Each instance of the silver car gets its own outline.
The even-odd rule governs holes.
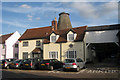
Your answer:
[[[72,58],[70,59],[65,59],[63,65],[63,71],[68,70],[74,70],[78,72],[81,68],[85,68],[85,64],[81,58]]]

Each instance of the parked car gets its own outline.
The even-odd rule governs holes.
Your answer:
[[[10,69],[9,68],[9,64],[10,64],[17,59],[4,59],[0,61],[1,67],[4,68]]]
[[[21,65],[21,62],[24,60],[16,60],[14,61],[8,65],[10,67],[8,68],[17,69],[18,68],[19,69]]]
[[[24,60],[23,60],[21,64],[22,64],[21,67],[23,69],[38,69],[38,65],[37,67],[38,63],[39,62],[43,59],[39,58],[29,58]]]
[[[81,58],[73,58],[75,59],[72,58],[70,59],[65,59],[63,64],[63,68],[64,72],[66,70],[73,70],[78,71],[82,68],[85,68],[85,64]]]
[[[39,69],[48,69],[52,70],[62,68],[63,65],[64,64],[56,59],[47,59],[45,60],[40,61],[40,63],[38,65]]]

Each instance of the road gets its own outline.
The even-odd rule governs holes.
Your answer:
[[[50,78],[48,79],[53,78],[55,79],[58,78],[56,79],[60,78],[64,78],[69,79],[67,78],[72,79],[70,78],[74,79],[87,78],[91,79],[89,78],[105,78],[103,79],[107,78],[107,79],[109,78],[110,80],[113,79],[118,79],[120,75],[119,76],[120,71],[117,69],[107,69],[103,68],[99,69],[89,69],[85,68],[87,69],[83,69],[78,72],[69,71],[65,72],[61,70],[56,70],[52,71],[46,70],[27,70],[11,69],[4,69],[0,70],[2,73],[2,79],[9,79],[7,78],[12,79],[12,78],[17,79],[23,79],[21,80],[26,79],[30,79],[32,80],[34,77],[34,79],[43,78]]]

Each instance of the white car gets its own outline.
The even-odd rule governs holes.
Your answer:
[[[85,64],[81,58],[72,58],[70,59],[65,59],[63,63],[63,71],[68,70],[74,70],[78,72],[80,69],[85,68]]]

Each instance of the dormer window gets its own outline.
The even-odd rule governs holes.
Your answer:
[[[68,39],[69,41],[73,41],[74,39],[74,34],[68,34]]]
[[[51,36],[51,42],[56,42],[56,36]]]

